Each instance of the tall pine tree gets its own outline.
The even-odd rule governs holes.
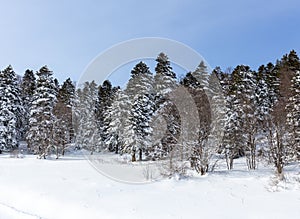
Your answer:
[[[26,69],[28,70],[26,70],[21,82],[20,89],[21,97],[24,109],[24,112],[22,126],[21,132],[22,130],[22,138],[25,138],[25,134],[27,133],[29,127],[30,109],[34,92],[36,87],[36,79],[32,70]]]
[[[74,103],[75,93],[75,87],[70,78],[68,78],[63,84],[59,90],[58,89],[57,97],[57,101],[54,107],[53,112],[55,116],[56,119],[54,125],[54,140],[56,147],[60,149],[60,154],[64,155],[66,145],[74,140],[74,133],[72,121],[72,108]]]
[[[20,93],[17,80],[17,77],[11,65],[7,67],[7,68],[0,72],[0,132],[0,150],[9,151],[18,148],[18,140],[20,140],[21,129],[22,121],[21,119],[23,114],[23,108],[21,102]]]
[[[171,67],[170,62],[167,55],[161,52],[156,59],[157,64],[155,68],[154,84],[155,98],[154,116],[153,121],[165,121],[161,124],[166,123],[166,129],[164,135],[159,143],[153,147],[153,151],[151,151],[152,159],[159,158],[162,156],[166,156],[174,147],[177,144],[180,133],[180,117],[177,110],[175,105],[173,104],[168,96],[171,92],[175,90],[177,86],[176,76]],[[160,133],[159,127],[155,127]],[[156,130],[153,131],[156,132]]]
[[[142,160],[142,156],[143,152],[147,152],[151,142],[150,138],[151,130],[150,125],[151,119],[153,112],[154,103],[153,88],[153,76],[148,67],[145,63],[139,62],[133,69],[131,72],[131,77],[127,85],[125,92],[130,97],[131,103],[130,116],[128,122],[132,125],[134,133],[136,145],[136,148],[130,147],[135,151],[139,150],[139,159]]]
[[[104,143],[109,138],[109,134],[107,131],[108,125],[108,121],[104,119],[106,114],[108,110],[108,109],[111,105],[114,97],[115,91],[115,90],[109,80],[105,80],[98,88],[98,99],[96,105],[96,116],[98,127],[100,134],[100,139],[99,140]]]
[[[83,88],[77,90],[77,97],[75,110],[76,132],[76,143],[78,148],[82,148],[90,151],[91,155],[95,151],[99,151],[101,146],[100,134],[100,130],[98,129],[96,115],[96,106],[98,98],[98,91],[97,84],[93,81],[91,82],[85,82]]]
[[[107,129],[107,133],[109,133],[107,140],[105,142],[106,146],[109,151],[113,151],[116,153],[120,153],[124,152],[125,140],[125,128],[127,125],[128,118],[130,114],[130,104],[131,104],[128,96],[120,89],[115,93],[115,95],[114,99],[112,103],[108,108],[105,115],[105,123],[107,123],[108,124]]]
[[[288,112],[287,116],[287,120],[289,127],[290,132],[289,135],[291,147],[291,152],[292,158],[296,159],[296,160],[300,161],[300,70],[296,70],[294,77],[292,79],[291,87],[292,95],[289,100],[289,103],[287,107]]]
[[[36,89],[33,96],[33,100],[31,104],[30,110],[29,129],[27,133],[26,139],[28,144],[29,149],[33,151],[34,153],[39,155],[39,158],[46,158],[51,147],[54,146],[53,137],[53,127],[55,119],[53,112],[53,108],[55,104],[56,100],[56,86],[54,82],[53,76],[53,72],[49,70],[47,66],[43,66],[37,73],[38,78],[37,81]]]

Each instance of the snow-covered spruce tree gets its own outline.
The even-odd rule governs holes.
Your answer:
[[[256,86],[256,76],[254,72],[249,69],[247,67],[243,73],[242,83],[243,85],[242,103],[243,111],[244,114],[242,118],[243,118],[243,128],[246,140],[245,151],[247,165],[249,169],[256,169],[257,165],[256,154],[256,149],[257,139],[256,139],[258,131],[258,122],[259,122],[257,114],[258,109],[257,105],[256,92],[255,94]]]
[[[108,122],[106,121],[105,120],[105,115],[108,109],[111,105],[114,97],[115,92],[110,81],[109,80],[105,80],[98,88],[98,99],[96,105],[96,116],[98,128],[100,132],[100,137],[101,137],[100,141],[104,143],[109,138],[109,134],[107,131],[108,126]]]
[[[288,114],[287,115],[287,121],[289,128],[289,140],[291,151],[290,149],[291,158],[292,160],[296,160],[300,161],[300,70],[296,70],[294,77],[292,79],[291,87],[292,95],[289,100],[287,107]]]
[[[239,157],[241,154],[241,150],[239,149],[241,146],[239,142],[241,132],[238,125],[239,125],[240,120],[238,119],[240,118],[236,109],[236,107],[233,103],[233,100],[231,96],[230,96],[226,98],[227,102],[226,105],[227,109],[225,119],[225,129],[223,141],[223,146],[228,170],[233,169],[233,159]]]
[[[258,124],[257,124],[260,131],[261,131],[265,130],[267,121],[269,118],[271,110],[272,112],[273,102],[277,99],[274,86],[272,86],[271,78],[268,77],[270,77],[270,73],[267,68],[263,65],[261,66],[260,66],[257,73],[256,74],[256,86],[255,90],[256,98],[255,102],[256,104],[256,110],[255,115],[257,119]],[[267,80],[269,80],[269,85],[267,81]]]
[[[138,96],[144,95],[145,94],[149,95],[153,95],[153,75],[149,69],[149,67],[142,61],[135,65],[131,72],[131,77],[127,83],[125,91],[129,97],[129,98],[133,99]]]
[[[80,89],[77,90],[77,97],[75,110],[76,132],[76,142],[77,148],[82,148],[88,150],[93,154],[94,151],[99,151],[101,146],[100,133],[97,125],[96,114],[96,104],[98,96],[97,93],[98,93],[97,84],[93,81],[91,82],[85,82],[82,90]]]
[[[131,124],[129,119],[131,112],[131,102],[128,96],[125,92],[120,89],[118,89],[114,96],[113,102],[108,108],[107,112],[105,116],[105,122],[108,124],[107,133],[109,133],[108,137],[105,143],[109,151],[122,154],[126,152],[125,149],[127,148],[130,153],[129,147],[136,147],[130,143],[135,136],[131,133],[133,132],[126,133],[125,129],[126,130],[131,128]],[[127,142],[130,141],[127,146]]]
[[[243,131],[240,135],[242,143],[244,143],[244,147],[242,144],[239,148],[246,156],[247,165],[249,169],[255,169],[257,165],[256,162],[256,152],[257,138],[259,131],[259,125],[262,124],[262,120],[263,118],[261,114],[264,113],[264,115],[268,112],[265,105],[264,106],[266,100],[264,95],[267,95],[266,90],[266,84],[262,84],[265,82],[262,78],[259,80],[260,84],[258,84],[258,75],[254,72],[247,66],[238,66],[233,73],[233,79],[236,79],[231,82],[236,84],[232,87],[236,89],[233,92],[233,98],[236,98],[233,104],[231,109],[236,109],[239,120],[239,129]],[[228,163],[230,164],[232,160]],[[256,98],[259,97],[260,99]]]
[[[145,63],[139,62],[133,69],[131,72],[131,77],[127,85],[125,92],[130,99],[131,103],[130,114],[128,122],[129,127],[133,127],[133,132],[135,147],[129,146],[128,148],[125,144],[124,151],[130,151],[131,154],[135,154],[135,152],[139,151],[139,160],[142,160],[143,151],[148,155],[148,151],[151,141],[151,130],[150,125],[151,119],[153,112],[154,103],[153,92],[153,76],[148,67]],[[132,131],[129,131],[130,136]]]
[[[255,102],[254,119],[255,117],[257,133],[255,138],[257,149],[256,149],[258,157],[267,159],[269,158],[268,147],[268,135],[269,135],[268,131],[269,125],[271,118],[271,113],[273,109],[273,101],[277,98],[271,90],[267,82],[269,72],[264,65],[260,66],[256,75]]]
[[[297,160],[300,161],[300,75],[300,61],[298,56],[294,50],[293,50],[289,52],[288,59],[287,58],[288,68],[292,71],[292,75],[290,91],[290,96],[287,105],[286,110],[287,108],[287,119],[289,134],[289,143],[288,150],[289,159],[293,160]]]
[[[231,73],[232,73],[230,69],[227,70],[227,72],[223,72],[220,67],[216,67],[213,71],[212,76],[214,73],[219,80],[220,90],[221,91],[219,91],[223,97],[223,104],[219,104],[222,105],[223,116],[222,122],[223,126],[222,130],[221,143],[219,147],[218,152],[220,154],[226,154],[226,144],[228,147],[228,145],[231,141],[228,137],[225,136],[229,134],[228,132],[230,129],[230,127],[227,131],[225,128],[227,126],[231,126],[231,123],[229,122],[231,118],[227,113],[231,114],[233,113],[231,100],[230,96],[231,82]]]
[[[275,145],[277,145],[279,150],[281,148],[280,144],[274,144],[278,141],[281,131],[279,130],[286,125],[281,126],[279,121],[285,121],[279,117],[285,118],[284,112],[280,108],[284,106],[284,104],[280,96],[280,83],[281,85],[280,76],[280,63],[278,62],[275,66],[271,63],[268,63],[265,67],[264,65],[260,66],[258,70],[257,85],[257,106],[258,110],[257,115],[259,123],[260,135],[262,136],[260,144],[262,147],[258,149],[260,154],[262,151],[264,156],[268,155],[268,158],[270,162],[274,161],[274,155],[279,153],[274,153],[277,151]],[[281,165],[274,164],[281,170]],[[280,127],[275,128],[277,123]],[[268,142],[263,142],[265,138]]]
[[[166,95],[176,88],[177,84],[176,83],[176,76],[171,67],[170,62],[166,54],[162,53],[160,53],[157,58],[156,60],[157,64],[155,68],[156,75],[154,77],[154,85],[155,91],[158,101],[162,99],[163,101],[166,97]],[[160,105],[156,106],[159,107],[159,106]]]
[[[288,57],[287,61],[290,69],[294,71],[296,71],[300,69],[300,61],[298,56],[295,50],[291,50],[287,57]]]
[[[163,130],[165,133],[160,142],[154,145],[149,155],[153,159],[158,159],[165,156],[169,154],[171,150],[175,147],[178,138],[180,134],[180,117],[174,105],[170,100],[168,96],[177,87],[176,76],[171,67],[168,58],[164,53],[160,53],[156,59],[157,63],[155,70],[156,74],[154,77],[155,104],[154,107],[154,114],[153,121],[162,121],[166,124],[167,130]],[[153,130],[155,132],[157,131]]]
[[[279,97],[279,89],[280,85],[279,72],[278,67],[274,66],[272,63],[268,63],[266,66],[260,67],[258,71],[263,73],[265,76],[265,81],[267,85],[268,95],[269,102],[271,107],[272,109],[277,102]]]
[[[84,97],[83,98],[83,93],[82,88],[75,88],[75,92],[73,105],[72,112],[72,125],[73,125],[75,140],[74,138],[75,144],[75,149],[77,150],[81,149],[80,140],[78,139],[81,139],[80,134],[80,129],[79,131],[80,126],[81,116],[81,110],[83,110],[83,106],[84,108],[82,101]]]
[[[211,93],[210,92],[210,88],[209,81],[210,73],[208,71],[207,67],[204,62],[205,61],[201,61],[197,68],[196,68],[194,72],[192,72],[192,76],[196,78],[196,79],[199,83],[199,87],[203,89],[208,91],[207,94]]]
[[[152,130],[150,127],[151,118],[153,111],[152,96],[150,95],[144,94],[138,96],[134,98],[133,102],[133,106],[131,110],[131,121],[133,125],[133,129],[136,137],[136,142],[139,154],[139,159],[141,162],[143,152],[149,153],[148,149],[151,143],[151,136]]]
[[[18,141],[20,138],[20,133],[23,111],[17,79],[16,75],[11,65],[7,67],[7,68],[0,72],[0,150],[6,151],[10,151],[18,147]]]
[[[46,158],[50,149],[54,146],[53,141],[53,124],[55,120],[55,117],[53,113],[53,108],[55,104],[56,100],[56,88],[53,77],[53,72],[49,70],[47,66],[43,66],[37,73],[38,77],[36,87],[32,100],[30,111],[29,127],[26,138],[28,145],[29,149],[39,156],[39,158]]]
[[[225,129],[223,143],[224,151],[227,163],[228,170],[233,168],[233,159],[244,155],[245,151],[245,147],[247,140],[244,129],[245,111],[244,113],[245,108],[245,104],[243,98],[244,87],[243,78],[243,73],[249,71],[249,67],[245,66],[237,66],[232,73],[230,77],[230,83],[226,92],[226,106],[227,110],[225,118]]]
[[[256,75],[256,87],[255,91],[256,97],[255,116],[257,123],[257,133],[256,137],[257,149],[257,155],[258,157],[267,159],[269,162],[271,161],[270,156],[270,145],[273,140],[273,136],[274,128],[272,121],[272,117],[271,115],[274,107],[278,100],[279,90],[279,79],[277,76],[277,70],[273,70],[274,66],[271,62],[265,66],[264,65],[260,66]]]
[[[209,82],[210,90],[211,94],[209,95],[211,96],[210,101],[212,118],[211,131],[212,135],[214,138],[215,143],[218,148],[218,152],[220,152],[224,133],[225,118],[225,114],[227,109],[226,106],[226,102],[225,93],[221,84],[225,82],[220,80],[220,75],[223,74],[220,68],[218,71],[218,66],[217,68],[213,70],[209,78]]]
[[[125,141],[125,126],[127,126],[128,118],[130,114],[130,109],[131,103],[128,96],[120,89],[116,92],[116,93],[112,103],[108,108],[106,112],[104,120],[108,125],[107,129],[107,133],[109,133],[107,140],[105,141],[106,147],[107,147],[109,151],[113,151],[116,153],[122,153],[124,149]]]
[[[211,119],[210,130],[209,143],[211,148],[212,156],[218,154],[216,153],[221,153],[222,149],[222,143],[224,135],[225,117],[227,109],[226,106],[226,100],[223,88],[222,89],[221,82],[219,76],[219,74],[215,71],[213,71],[210,76],[209,78],[210,94],[209,93],[210,99],[210,105]],[[218,160],[216,159],[211,168],[213,170]]]
[[[121,148],[119,148],[119,144],[117,147],[113,146],[111,147],[110,143],[108,143],[112,137],[113,134],[110,130],[109,132],[110,127],[111,117],[110,113],[111,111],[112,105],[116,99],[117,97],[117,93],[122,90],[121,89],[118,85],[117,87],[113,87],[112,90],[111,94],[110,99],[103,113],[103,123],[99,130],[100,130],[100,135],[101,139],[102,149],[117,153],[117,154],[121,152]]]
[[[25,134],[27,133],[29,127],[30,109],[34,92],[35,91],[36,83],[36,79],[32,70],[29,70],[27,69],[22,79],[20,86],[20,92],[24,110],[24,114],[22,120],[21,137],[22,139],[25,138]]]
[[[57,101],[54,107],[53,112],[56,118],[55,122],[54,123],[54,129],[53,133],[54,137],[54,143],[59,150],[57,150],[57,152],[64,156],[65,150],[66,145],[74,140],[74,133],[72,121],[72,108],[74,101],[75,91],[75,87],[70,78],[68,78],[63,84],[59,90],[58,89],[57,97]]]

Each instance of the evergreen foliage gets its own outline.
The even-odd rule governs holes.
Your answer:
[[[70,78],[60,85],[46,65],[36,73],[37,81],[32,70],[27,70],[20,82],[11,65],[0,72],[0,151],[11,151],[17,149],[19,142],[25,138],[30,152],[37,154],[39,158],[45,158],[53,151],[58,155],[63,155],[68,144],[75,144],[77,149],[85,149],[91,153],[105,151],[121,154],[131,154],[132,161],[141,160],[164,160],[167,156],[171,160],[178,156],[182,162],[189,161],[190,166],[202,174],[213,168],[212,157],[225,156],[229,169],[233,169],[234,158],[245,156],[249,170],[257,168],[258,157],[263,158],[274,164],[278,173],[282,174],[285,165],[292,161],[300,162],[300,60],[293,49],[274,64],[270,63],[260,66],[257,71],[251,70],[249,66],[239,65],[232,70],[224,72],[217,66],[211,74],[203,60],[193,72],[188,72],[178,84],[167,55],[161,52],[157,57],[154,77],[147,65],[142,61],[136,64],[131,72],[131,76],[125,89],[114,87],[108,79],[99,86],[93,81],[84,83],[82,87],[76,89]],[[192,101],[196,111],[193,118],[198,126],[186,122],[186,117],[190,118],[187,99]]]
[[[30,109],[34,92],[36,87],[36,79],[33,71],[27,69],[22,79],[20,86],[20,96],[22,100],[24,111],[24,113],[22,121],[21,136],[23,140],[25,137],[25,135],[28,130],[30,114]]]
[[[43,66],[37,73],[38,78],[37,81],[36,88],[34,92],[30,109],[29,127],[26,138],[28,145],[29,149],[31,150],[41,158],[46,158],[48,153],[54,145],[54,140],[53,136],[55,116],[53,113],[53,108],[56,102],[56,94],[57,96],[56,87],[53,77],[53,72],[49,70],[47,66]]]
[[[18,142],[21,136],[22,120],[23,110],[17,78],[12,66],[8,66],[7,68],[0,72],[0,104],[1,108],[0,109],[0,151],[10,151],[18,147]]]

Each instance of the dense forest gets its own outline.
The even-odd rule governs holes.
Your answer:
[[[112,85],[108,79],[98,86],[93,80],[77,86],[69,78],[61,84],[54,77],[52,71],[45,66],[35,73],[28,69],[23,76],[19,77],[10,66],[0,72],[0,152],[9,152],[17,150],[21,141],[27,141],[27,153],[35,154],[40,158],[46,158],[53,152],[58,157],[63,156],[67,147],[74,145],[76,150],[88,150],[92,154],[102,152],[131,155],[131,161],[153,161],[165,159],[181,160],[189,163],[191,168],[202,174],[212,169],[216,158],[225,158],[229,169],[234,168],[234,158],[245,157],[249,169],[255,169],[260,159],[274,164],[278,173],[282,173],[284,166],[291,162],[300,162],[300,62],[297,53],[293,50],[274,63],[263,64],[256,70],[252,70],[249,66],[241,65],[223,70],[217,66],[211,73],[203,61],[195,70],[178,79],[166,54],[160,53],[156,60],[155,75],[145,63],[140,61],[132,70],[129,80],[125,89]],[[173,171],[181,171],[176,166],[175,160]]]

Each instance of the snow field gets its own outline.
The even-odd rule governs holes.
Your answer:
[[[31,218],[59,219],[70,218],[158,218],[299,218],[300,212],[300,179],[300,168],[295,165],[287,168],[286,181],[278,183],[273,179],[273,170],[269,167],[261,167],[256,171],[247,171],[243,159],[237,160],[233,171],[226,171],[222,162],[215,172],[202,177],[196,175],[187,179],[177,180],[176,178],[159,180],[153,183],[143,184],[129,184],[117,182],[102,175],[83,157],[73,155],[56,160],[39,160],[32,156],[27,156],[23,159],[11,158],[5,155],[0,155],[0,219]],[[141,169],[135,168],[134,170],[141,171]]]

